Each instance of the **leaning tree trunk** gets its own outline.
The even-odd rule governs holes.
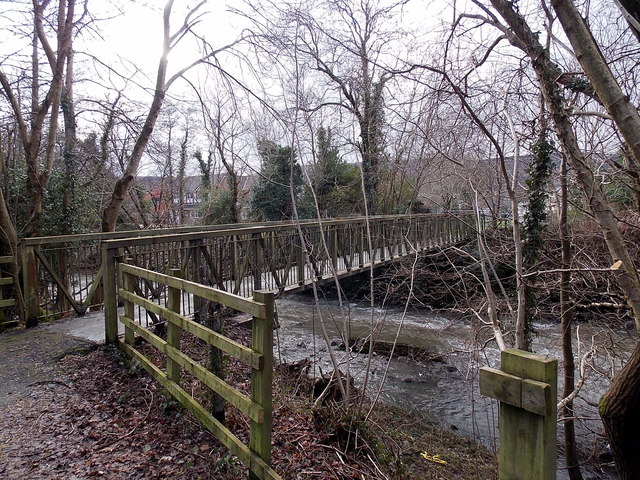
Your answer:
[[[601,52],[584,20],[571,0],[551,0],[552,5],[582,67],[603,105],[611,116],[634,157],[637,167],[640,160],[640,116],[636,108],[622,90]]]
[[[637,170],[640,160],[640,115],[613,75],[584,20],[573,3],[567,0],[552,0],[552,4],[581,65],[606,109],[613,119],[632,154]],[[626,365],[614,379],[610,387],[600,402],[600,411],[620,476],[624,479],[640,479],[640,438],[638,434],[640,427],[640,342]],[[636,268],[631,264],[625,264],[623,259],[624,269],[623,277],[630,285],[624,289],[629,303],[636,303],[640,298],[640,292]],[[636,329],[640,332],[640,311],[632,305],[635,318]],[[626,292],[629,286],[633,286],[633,291]]]
[[[599,409],[608,437],[618,471],[622,480],[635,480],[640,479],[640,352],[640,342],[635,348],[630,359],[614,379],[608,390],[600,400]]]
[[[116,223],[126,196],[134,181],[142,156],[149,141],[162,106],[166,93],[166,78],[169,52],[171,47],[170,42],[170,26],[169,22],[172,2],[168,2],[163,14],[164,28],[163,51],[158,66],[154,96],[149,111],[135,143],[127,165],[121,178],[116,181],[111,198],[103,212],[102,219],[102,232],[110,232],[115,230]]]
[[[556,82],[558,70],[549,58],[548,53],[542,46],[521,15],[515,11],[512,3],[506,0],[491,0],[492,4],[512,30],[509,40],[529,56],[554,123],[557,135],[563,150],[575,171],[577,179],[587,198],[589,206],[601,229],[612,258],[621,262],[618,280],[634,316],[636,327],[640,331],[640,283],[635,265],[630,255],[609,204],[579,148],[575,134],[569,120],[570,116],[563,103],[563,95]],[[603,419],[618,470],[623,480],[640,478],[640,438],[637,434],[640,430],[640,342],[625,366],[613,380],[611,386],[600,402],[600,413]],[[625,119],[620,117],[615,124]],[[616,109],[622,105],[617,102]]]

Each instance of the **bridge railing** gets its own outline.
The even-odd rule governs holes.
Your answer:
[[[325,280],[332,277],[334,271],[343,274],[354,272],[372,263],[376,265],[412,252],[441,246],[473,234],[474,222],[469,214],[425,214],[371,217],[368,222],[363,217],[301,222],[299,227],[290,222],[271,222],[93,234],[25,239],[22,243],[22,263],[27,320],[33,324],[46,317],[58,318],[72,313],[83,314],[90,309],[101,309],[104,300],[102,284],[104,270],[100,242],[115,250],[114,258],[132,257],[135,265],[162,273],[174,268],[180,269],[184,278],[211,285],[234,294],[250,297],[253,290],[293,290],[303,288],[313,280]],[[151,296],[158,294],[148,285],[143,285],[144,293]],[[195,305],[184,305],[190,310]]]
[[[101,309],[103,301],[102,289],[101,242],[105,240],[125,238],[137,238],[180,233],[206,231],[251,225],[245,224],[198,226],[161,229],[128,231],[28,238],[22,240],[20,246],[20,261],[23,274],[23,287],[25,302],[25,312],[27,323],[32,325],[42,320],[64,317],[74,313],[81,315],[92,309]],[[270,224],[277,222],[266,222]]]

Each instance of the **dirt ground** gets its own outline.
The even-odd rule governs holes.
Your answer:
[[[61,372],[57,362],[66,355],[84,352],[97,348],[97,344],[42,328],[27,330],[15,330],[0,335],[0,409],[10,408],[12,404],[38,390],[43,384],[57,380]]]
[[[164,394],[162,390],[139,366],[130,363],[116,350],[42,328],[4,333],[0,338],[0,479],[14,480],[65,479],[210,479],[233,480],[247,477],[247,470],[183,409]],[[484,480],[495,478],[495,460],[492,454],[464,439],[400,412],[382,409],[361,431],[361,447],[356,451],[347,447],[342,437],[351,424],[330,409],[320,411],[312,408],[308,381],[298,381],[284,373],[276,373],[274,381],[273,467],[285,479],[469,479]],[[226,425],[242,437],[248,423],[236,412],[229,408]]]

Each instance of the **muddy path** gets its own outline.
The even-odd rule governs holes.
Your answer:
[[[60,382],[64,383],[64,376],[58,365],[58,361],[68,355],[85,353],[96,348],[99,344],[78,338],[43,327],[33,329],[12,331],[0,335],[0,408],[7,408],[22,398],[29,395],[40,386]]]

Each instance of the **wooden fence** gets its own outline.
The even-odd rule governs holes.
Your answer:
[[[75,313],[81,316],[91,309],[101,309],[103,301],[102,288],[101,241],[124,238],[138,238],[189,232],[210,231],[229,228],[246,226],[252,224],[235,224],[233,225],[215,225],[148,230],[144,230],[28,238],[22,240],[20,246],[20,261],[23,274],[23,290],[25,302],[25,314],[27,325],[35,325],[41,320],[62,317]]]
[[[18,321],[16,316],[7,315],[8,309],[12,309],[16,304],[16,302],[12,292],[14,280],[10,273],[8,268],[6,268],[9,263],[13,262],[13,256],[0,256],[0,330],[17,326]]]
[[[274,305],[274,293],[254,291],[252,300],[172,276],[121,263],[118,267],[118,273],[124,286],[118,290],[118,297],[124,304],[124,312],[119,318],[125,329],[124,340],[119,341],[120,347],[131,357],[137,360],[172,396],[186,408],[235,455],[251,470],[250,478],[280,480],[279,476],[270,466],[272,418],[273,325]],[[181,299],[185,296],[195,296],[204,300],[218,303],[249,314],[253,316],[251,348],[238,343],[180,314]],[[252,368],[250,397],[222,380],[181,350],[181,332],[186,332],[238,359]],[[215,418],[180,385],[183,370],[199,380],[210,389],[216,392],[250,419],[250,440],[248,446],[244,443]],[[136,321],[136,306],[151,312],[167,322],[167,341],[162,339]],[[161,369],[135,347],[135,336],[141,337],[156,348],[166,356],[166,370]],[[164,289],[167,301],[165,306],[138,295],[140,284],[151,282],[159,289]],[[114,298],[114,282],[106,281],[105,298]]]

